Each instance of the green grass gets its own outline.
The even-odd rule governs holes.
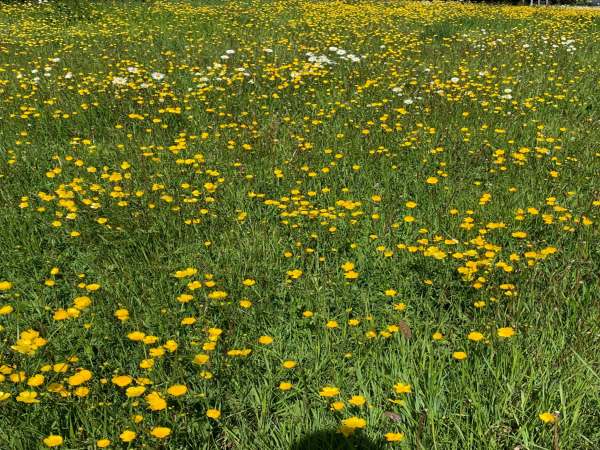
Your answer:
[[[211,2],[162,0],[155,2],[106,2],[0,6],[0,351],[0,449],[43,449],[46,436],[61,435],[64,449],[98,448],[99,439],[111,439],[111,448],[297,449],[597,449],[600,445],[600,335],[599,157],[600,15],[593,10],[489,6],[452,3],[255,1]],[[141,397],[130,398],[111,379],[126,374],[148,388]],[[47,341],[28,355],[14,345],[31,328]],[[367,421],[346,438],[337,430],[352,415]],[[150,411],[146,397],[155,390],[168,401],[165,409]],[[144,344],[127,338],[135,330],[157,338]],[[77,386],[69,378],[85,368],[92,378]],[[185,384],[188,393],[176,398],[166,392],[174,384]],[[361,57],[360,62],[339,58],[331,45]],[[169,427],[171,434],[163,440],[150,435],[155,426]],[[328,399],[318,394],[325,386],[339,387],[339,395]],[[19,402],[23,391],[37,392],[37,404]],[[89,296],[91,306],[72,308],[75,297]],[[118,437],[126,429],[138,434],[129,445]],[[404,433],[402,443],[386,442],[386,433]],[[310,63],[308,51],[336,63]],[[178,279],[175,272],[190,267],[198,273]],[[395,393],[397,383],[411,384],[411,393]],[[366,398],[363,407],[347,402],[354,394]],[[496,332],[510,326],[516,335],[503,339]],[[540,413],[556,413],[554,424],[542,422]],[[204,366],[193,363],[196,354],[210,355]],[[474,330],[485,336],[479,343],[466,338]],[[347,279],[348,262],[355,264],[356,279]],[[205,416],[210,408],[221,410],[218,421]],[[126,308],[129,320],[117,320],[115,311]],[[218,339],[210,341],[210,327],[223,330]],[[229,350],[252,350],[247,356],[231,356]],[[273,337],[271,345],[259,344],[260,335]],[[167,340],[177,342],[176,351],[164,350]],[[187,304],[177,300],[182,293],[194,295]],[[344,401],[344,410],[332,411],[334,401]],[[468,354],[462,362],[452,357],[458,350]],[[210,298],[216,290],[227,293],[225,299]],[[298,364],[289,370],[281,366],[288,359]],[[290,390],[278,389],[283,380],[293,384]],[[70,364],[64,373],[54,369],[63,362]]]

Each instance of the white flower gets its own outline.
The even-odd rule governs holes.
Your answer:
[[[73,76],[72,72],[67,72],[64,76],[65,79],[71,79]]]
[[[274,51],[270,48],[264,48],[263,51],[267,53],[271,53]]]
[[[459,82],[459,78],[457,77],[453,77],[449,80],[454,83],[458,83]]]
[[[346,54],[346,51],[342,49],[338,49],[336,52],[337,55],[342,56]]]
[[[228,60],[229,58],[229,56],[227,55],[223,55],[219,57],[223,60]]]
[[[60,58],[56,57],[54,58],[52,58],[51,61],[52,62],[56,63],[60,61]]]
[[[231,55],[235,54],[235,50],[231,49],[227,49],[225,53],[229,55]]]
[[[407,105],[410,105],[414,103],[415,102],[411,99],[405,99],[403,103]]]
[[[137,67],[133,67],[129,66],[131,67],[127,67],[127,71],[130,73],[138,73],[138,69]]]
[[[163,73],[157,72],[153,72],[152,71],[151,76],[154,80],[159,81],[163,79],[164,79],[165,75]]]
[[[336,52],[338,49],[338,48],[334,46],[331,46],[327,49],[332,52]]]
[[[127,78],[121,77],[114,77],[112,80],[112,84],[119,86],[122,86],[127,84]]]

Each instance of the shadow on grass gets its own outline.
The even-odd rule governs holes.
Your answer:
[[[357,433],[347,438],[338,432],[334,431],[319,431],[305,436],[300,439],[291,446],[290,450],[381,450],[385,447],[380,443],[374,442],[361,433]]]

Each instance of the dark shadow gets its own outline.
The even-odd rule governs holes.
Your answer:
[[[304,436],[292,445],[290,450],[383,450],[384,444],[374,442],[367,437],[362,432],[357,432],[347,438],[340,433],[335,431],[320,431]]]

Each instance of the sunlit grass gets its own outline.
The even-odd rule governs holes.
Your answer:
[[[106,2],[0,6],[0,368],[0,448],[184,448],[295,449],[305,448],[537,449],[595,449],[600,446],[599,287],[599,144],[600,14],[592,10],[404,2],[162,1],[152,2]]]

